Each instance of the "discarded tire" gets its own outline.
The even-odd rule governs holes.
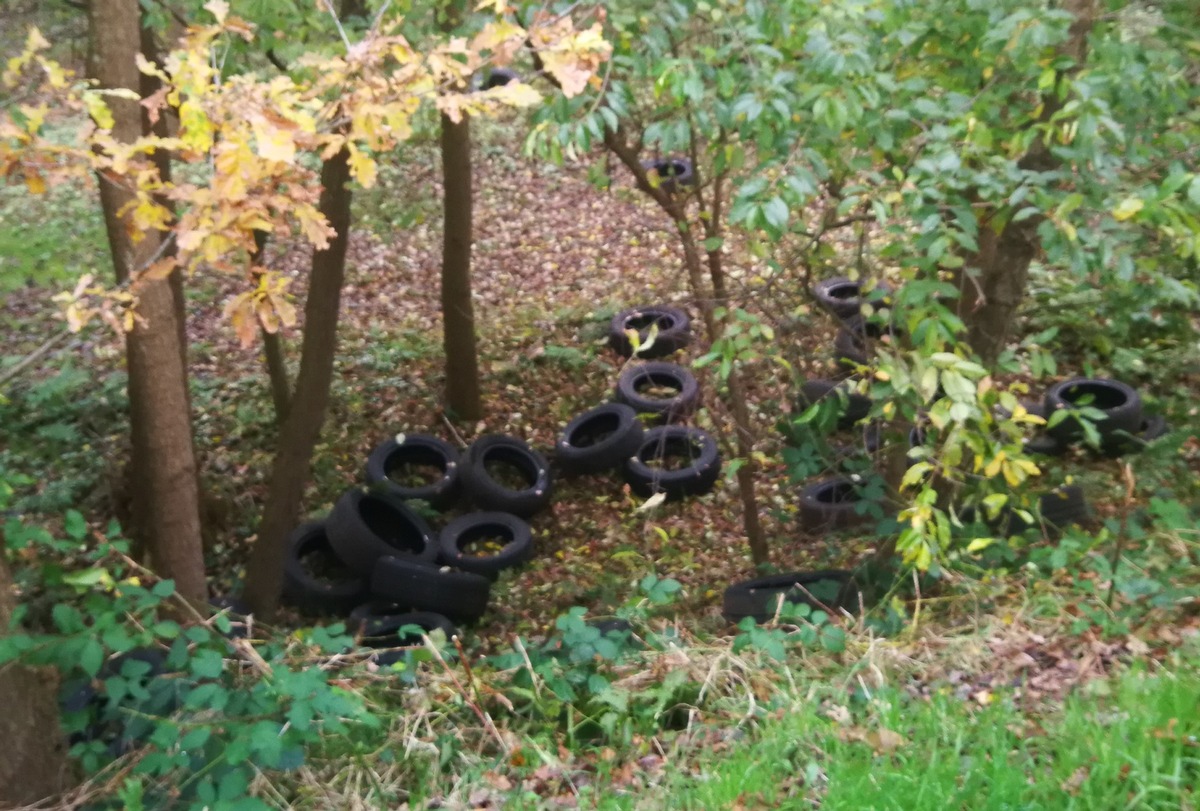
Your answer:
[[[1050,491],[1039,497],[1039,512],[1042,522],[1050,528],[1059,529],[1074,524],[1085,522],[1090,516],[1090,508],[1082,488],[1077,485],[1066,485]]]
[[[781,601],[792,604],[806,604],[815,609],[827,610],[842,608],[855,613],[860,607],[859,589],[854,585],[851,572],[846,570],[823,570],[810,572],[789,572],[745,581],[731,585],[724,591],[722,614],[727,621],[735,624],[750,616],[757,623],[767,622],[775,617]]]
[[[289,538],[284,566],[282,595],[285,602],[297,608],[306,615],[344,614],[369,597],[369,584],[365,578],[349,571],[333,551],[324,522],[309,522],[298,527]],[[314,568],[321,573],[314,575]]]
[[[501,67],[497,67],[491,69],[481,84],[483,90],[489,90],[498,87],[504,86],[519,79],[518,74],[512,69]]]
[[[343,494],[326,520],[326,532],[333,552],[350,570],[364,576],[369,576],[380,558],[388,556],[403,556],[431,564],[436,557],[437,549],[433,533],[428,524],[398,497],[384,493],[366,493],[356,488]]]
[[[633,408],[622,403],[608,403],[592,409],[576,417],[567,424],[555,452],[555,460],[562,472],[569,474],[588,474],[601,472],[619,467],[638,450],[643,440],[644,428]]]
[[[843,430],[850,428],[869,414],[872,402],[869,397],[850,390],[834,381],[822,379],[806,381],[801,387],[798,404],[803,410],[828,397],[839,402],[839,412],[836,428]],[[846,399],[842,399],[841,393],[845,393]]]
[[[527,519],[548,506],[552,495],[552,479],[549,465],[541,454],[533,450],[520,438],[499,434],[480,437],[470,446],[461,463],[461,478],[466,495],[480,510],[505,512]]]
[[[415,626],[426,633],[439,629],[443,631],[448,638],[454,635],[457,631],[452,621],[445,616],[434,612],[421,611],[382,615],[371,615],[362,623],[360,632],[362,644],[371,647],[388,648],[418,646],[422,644],[421,634],[406,633],[401,635],[400,630],[405,626]]]
[[[418,434],[402,434],[387,440],[376,447],[369,456],[366,467],[366,482],[406,500],[420,499],[426,501],[434,510],[443,511],[453,506],[460,496],[459,453],[455,448],[440,438]],[[407,484],[400,478],[415,473],[414,466],[435,472],[426,484]]]
[[[812,532],[840,529],[862,523],[869,519],[866,514],[858,511],[858,506],[863,503],[860,491],[852,479],[843,477],[833,477],[804,487],[800,493],[799,521],[805,530]]]
[[[627,367],[619,377],[616,392],[617,400],[630,406],[638,413],[656,415],[662,422],[671,423],[682,419],[694,412],[699,402],[699,389],[697,381],[691,372],[679,365],[663,362],[649,362],[644,364]]]
[[[658,493],[664,493],[668,501],[706,494],[712,490],[719,476],[721,461],[718,447],[714,438],[700,429],[678,426],[662,426],[647,430],[641,446],[633,457],[626,461],[623,471],[624,479],[635,493],[646,498]]]
[[[1109,438],[1101,448],[1101,452],[1107,456],[1115,458],[1126,454],[1139,452],[1152,442],[1169,432],[1169,427],[1164,417],[1156,415],[1143,418],[1138,431],[1130,435],[1115,435]]]
[[[639,336],[639,348],[649,340],[651,328],[657,326],[653,342],[637,352],[637,357],[648,358],[663,357],[689,345],[691,341],[690,319],[684,311],[672,307],[658,305],[626,310],[613,317],[610,327],[609,344],[622,357],[631,357],[635,351],[626,330],[636,330]]]
[[[658,187],[668,194],[674,194],[684,187],[694,185],[696,181],[694,168],[690,160],[683,158],[661,158],[642,162],[642,165],[648,173],[657,176]]]
[[[452,566],[464,571],[491,577],[501,571],[527,562],[533,555],[532,533],[527,523],[511,514],[497,512],[472,513],[451,521],[441,532],[439,542],[439,563]],[[485,539],[495,539],[500,545],[499,550],[486,554],[474,554],[468,551],[470,545]]]
[[[834,340],[834,360],[841,366],[849,371],[855,371],[859,367],[869,365],[870,360],[865,339],[843,327],[836,334]]]
[[[1141,398],[1132,387],[1115,380],[1078,378],[1055,384],[1048,389],[1045,395],[1046,418],[1050,420],[1057,411],[1067,408],[1091,407],[1103,412],[1106,418],[1095,423],[1102,444],[1121,433],[1135,434],[1142,426],[1142,409]],[[1084,437],[1084,428],[1075,417],[1067,417],[1056,425],[1047,427],[1047,434],[1059,442],[1066,444],[1078,441]]]
[[[371,578],[371,589],[376,598],[411,606],[421,611],[432,611],[460,621],[469,622],[478,620],[486,610],[491,582],[485,577],[474,573],[441,569],[414,561],[396,557],[387,557],[378,561]]]

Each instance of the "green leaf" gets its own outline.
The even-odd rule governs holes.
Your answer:
[[[104,650],[100,642],[95,639],[85,639],[79,654],[79,665],[88,676],[95,676],[102,665],[105,657]]]
[[[789,212],[787,205],[780,197],[776,196],[767,202],[762,208],[763,216],[768,224],[778,230],[782,231],[788,222]]]
[[[720,250],[724,243],[723,237],[711,237],[703,241],[703,246],[705,250],[710,252]]]
[[[820,630],[819,640],[821,647],[825,650],[831,653],[839,653],[844,651],[846,646],[846,634],[842,628],[835,626],[825,626]]]
[[[77,588],[89,588],[101,584],[110,585],[113,581],[106,569],[95,567],[74,572],[70,572],[63,576],[63,582]]]
[[[191,672],[199,678],[216,678],[222,673],[224,664],[222,656],[214,650],[200,649],[193,655],[190,666]]]
[[[68,510],[64,517],[64,530],[68,537],[77,541],[81,541],[86,537],[88,530],[86,521],[78,511],[72,510]]]

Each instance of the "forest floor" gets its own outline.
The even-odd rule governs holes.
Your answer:
[[[888,607],[899,633],[885,640],[878,624],[839,618],[851,641],[837,652],[787,650],[802,660],[785,692],[799,722],[773,713],[755,740],[762,751],[731,755],[733,767],[714,763],[745,730],[732,723],[729,736],[689,721],[683,738],[663,749],[667,737],[639,736],[629,752],[560,753],[541,764],[478,758],[474,782],[437,781],[423,794],[451,807],[497,807],[524,790],[560,804],[585,804],[566,764],[576,757],[619,789],[610,807],[671,807],[675,790],[689,808],[813,807],[830,781],[827,761],[813,772],[814,752],[787,750],[783,742],[814,734],[812,747],[859,747],[862,771],[886,761],[906,780],[925,768],[922,757],[949,733],[975,734],[996,702],[1006,708],[985,724],[1037,742],[1051,729],[1071,769],[1050,781],[1058,790],[1047,807],[1186,807],[1192,788],[1142,802],[1132,785],[1124,802],[1100,803],[1087,787],[1088,751],[1063,742],[1116,733],[1097,713],[1114,691],[1125,719],[1148,690],[1154,710],[1130,736],[1179,743],[1172,762],[1197,775],[1194,674],[1200,659],[1200,540],[1193,525],[1198,461],[1194,379],[1161,374],[1156,401],[1177,428],[1154,452],[1128,459],[1134,489],[1119,463],[1073,454],[1048,462],[1040,488],[1074,480],[1084,485],[1097,519],[1058,542],[1034,539],[1011,561],[991,561],[901,593]],[[380,186],[356,196],[334,391],[304,505],[308,517],[321,517],[344,489],[359,485],[369,450],[396,433],[433,433],[461,447],[483,433],[511,433],[546,451],[571,417],[610,398],[623,360],[606,347],[609,319],[623,308],[668,302],[695,312],[670,224],[619,175],[606,191],[589,183],[590,162],[559,168],[522,157],[518,121],[476,130],[474,290],[486,416],[477,426],[458,423],[443,411],[440,306],[440,201],[435,144],[415,143],[381,167]],[[15,490],[14,512],[53,528],[73,508],[99,529],[126,512],[129,495],[120,476],[127,447],[121,340],[98,325],[68,336],[50,297],[84,272],[107,275],[102,223],[89,189],[58,188],[42,199],[0,187],[0,474]],[[650,572],[683,586],[669,606],[652,611],[657,629],[673,627],[692,644],[693,660],[673,667],[737,671],[732,629],[720,616],[721,594],[730,583],[756,575],[745,542],[735,484],[722,478],[713,494],[644,511],[615,474],[556,482],[553,507],[532,519],[537,554],[526,567],[499,578],[485,619],[464,636],[468,651],[479,654],[508,650],[516,637],[543,641],[572,606],[602,617],[645,602],[639,586]],[[241,349],[221,309],[239,280],[196,277],[188,285],[191,372],[214,594],[236,592],[263,498],[276,439],[261,348]],[[881,542],[871,534],[810,534],[795,521],[797,487],[783,462],[776,423],[791,410],[795,379],[828,372],[834,323],[809,303],[798,271],[764,284],[760,264],[728,246],[738,306],[788,325],[769,356],[746,368],[760,459],[756,488],[774,570],[853,568]],[[880,782],[820,807],[934,808],[969,800],[951,773],[937,803]],[[840,718],[840,706],[865,693],[951,703],[904,723],[875,706],[872,725]],[[305,773],[315,806],[351,795],[361,780],[336,767],[328,781],[317,766]],[[266,264],[288,272],[297,301],[304,299],[307,256],[297,244],[272,247]],[[716,431],[728,422],[714,378],[700,368],[703,407],[694,424]],[[747,718],[754,714],[756,682],[746,674]],[[1095,702],[1081,709],[1066,699],[1081,692]],[[1028,730],[1050,706],[1056,721]],[[294,374],[298,330],[287,335]],[[906,723],[902,743],[882,734]],[[1167,678],[1145,688],[1142,670]],[[792,792],[783,773],[794,766],[799,776]],[[701,352],[695,345],[676,359],[686,364]],[[1044,322],[1054,303],[1033,302]],[[1129,772],[1093,785],[1121,786]],[[704,794],[728,777],[727,793]],[[748,763],[773,764],[757,777]],[[949,761],[969,755],[950,746]]]

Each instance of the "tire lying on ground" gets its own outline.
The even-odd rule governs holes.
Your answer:
[[[567,424],[556,448],[555,459],[561,472],[573,475],[598,473],[619,467],[640,448],[644,434],[644,428],[633,408],[622,403],[608,403],[592,409],[576,417]]]
[[[419,499],[428,502],[433,509],[440,511],[453,507],[460,494],[459,453],[455,448],[440,438],[419,434],[400,434],[378,445],[369,456],[366,467],[366,481],[384,492],[391,493],[405,500]],[[393,478],[404,471],[407,466],[418,466],[439,471],[432,481],[418,485],[401,484]]]
[[[471,501],[481,510],[510,513],[522,518],[529,518],[549,505],[552,495],[552,477],[549,465],[544,457],[519,438],[496,434],[479,437],[468,449],[461,462],[461,475],[464,491]],[[520,486],[513,486],[497,477],[503,474],[503,469],[507,469],[514,482],[520,480]]]
[[[1101,452],[1108,457],[1113,458],[1132,453],[1137,453],[1144,449],[1152,442],[1168,433],[1170,429],[1164,417],[1160,415],[1144,416],[1138,431],[1130,435],[1120,434],[1111,436],[1101,447]]]
[[[438,553],[434,535],[428,524],[398,497],[384,493],[366,493],[357,488],[345,492],[340,498],[326,520],[325,530],[333,552],[350,570],[365,577],[370,576],[378,560],[387,556],[403,556],[431,564]]]
[[[481,80],[480,85],[482,90],[489,90],[498,87],[504,86],[512,82],[520,80],[518,74],[512,69],[501,67],[495,67],[490,70],[485,77]]]
[[[623,477],[635,493],[643,497],[649,497],[660,492],[665,494],[667,501],[678,500],[688,496],[704,495],[712,490],[719,475],[721,464],[719,449],[714,438],[700,429],[671,425],[653,428],[646,432],[642,443],[636,454],[627,460],[623,469]]]
[[[1103,412],[1106,418],[1094,423],[1103,444],[1121,433],[1134,434],[1141,428],[1143,419],[1141,398],[1133,388],[1119,381],[1103,379],[1076,378],[1054,384],[1045,393],[1045,416],[1049,421],[1057,411],[1067,408],[1091,407]],[[1061,444],[1068,444],[1084,439],[1084,430],[1078,419],[1068,416],[1056,425],[1047,427],[1046,433]]]
[[[867,416],[873,403],[870,398],[851,390],[851,387],[831,380],[821,379],[813,379],[805,382],[801,387],[797,405],[803,410],[826,398],[839,401],[839,413],[836,427],[840,430],[848,429]],[[845,394],[844,401],[841,394]]]
[[[369,597],[369,585],[366,579],[349,571],[333,551],[324,522],[308,522],[297,528],[289,538],[284,565],[282,597],[284,601],[309,616],[346,613]],[[318,576],[311,572],[315,568],[331,576]]]
[[[638,349],[637,357],[656,358],[666,356],[687,346],[691,343],[690,319],[684,311],[668,306],[657,305],[626,310],[615,315],[610,323],[609,344],[620,356],[629,357],[633,355],[633,347],[626,330],[636,330],[639,336],[639,348],[649,339],[652,325],[658,327],[653,341],[648,347]]]
[[[378,599],[412,606],[421,611],[431,611],[462,622],[477,621],[486,610],[491,583],[486,577],[473,573],[439,568],[405,558],[387,557],[378,561],[371,578],[371,591]]]
[[[658,187],[668,194],[674,194],[684,187],[696,184],[696,175],[691,161],[685,158],[659,158],[641,162],[650,175],[657,176]]]
[[[487,577],[493,577],[502,570],[519,566],[532,558],[533,552],[532,532],[528,524],[514,515],[498,512],[484,512],[469,514],[453,520],[441,531],[439,541],[439,563]],[[470,545],[485,539],[496,539],[500,544],[499,550],[486,554],[473,554],[467,550]]]
[[[815,283],[812,293],[818,304],[839,319],[844,320],[860,315],[864,301],[875,303],[885,302],[892,291],[890,286],[882,282],[876,284],[863,298],[863,284],[845,277],[837,277]]]
[[[1091,516],[1090,507],[1082,488],[1077,485],[1064,485],[1042,494],[1039,498],[1036,513],[1032,522],[1028,521],[1013,508],[1003,507],[994,518],[990,518],[972,505],[964,508],[959,512],[959,519],[965,524],[980,522],[992,531],[1007,536],[1019,534],[1033,527],[1043,527],[1049,534],[1054,535],[1067,526],[1086,522]]]
[[[852,581],[852,572],[845,570],[822,570],[809,572],[791,572],[753,579],[733,584],[724,591],[722,615],[728,622],[735,624],[750,616],[757,623],[767,622],[776,616],[780,600],[793,604],[806,604],[815,609],[827,610],[841,608],[856,613],[860,607],[859,590]]]
[[[441,629],[448,640],[459,633],[450,619],[438,613],[425,611],[373,617],[359,640],[364,646],[384,649],[372,655],[369,660],[381,667],[405,661],[411,650],[423,646],[423,637]]]
[[[626,367],[618,379],[616,390],[616,400],[630,406],[638,413],[655,415],[659,421],[669,423],[681,420],[694,412],[699,404],[699,386],[693,374],[682,366],[664,362],[649,362],[644,364]]]
[[[864,501],[858,487],[852,479],[845,477],[833,477],[810,484],[801,490],[799,513],[801,527],[810,532],[815,532],[839,529],[869,521],[869,515],[858,512],[858,506]]]
[[[847,329],[843,328],[836,333],[833,344],[835,362],[848,372],[854,372],[861,366],[867,366],[870,362],[866,340]]]

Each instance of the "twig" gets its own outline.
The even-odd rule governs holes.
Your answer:
[[[461,445],[465,447],[469,444],[458,431],[443,410],[440,414],[443,421],[459,443]]]
[[[6,384],[10,380],[16,377],[26,368],[48,353],[72,334],[68,331],[63,331],[51,337],[13,366],[0,375],[0,385]]]
[[[340,36],[348,53],[352,50],[352,46],[344,29],[333,7],[331,0],[324,0],[324,4],[327,11],[328,11],[336,26]]]

